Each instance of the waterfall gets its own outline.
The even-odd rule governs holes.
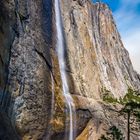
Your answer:
[[[70,122],[69,133],[69,140],[73,140],[74,139],[73,126],[73,114],[72,110],[74,109],[73,104],[73,100],[69,92],[69,89],[67,79],[65,68],[65,64],[64,49],[64,43],[63,32],[62,25],[61,16],[60,5],[59,0],[55,0],[55,12],[56,24],[57,38],[57,42],[56,46],[58,55],[58,59],[59,63],[60,71],[62,83],[63,94],[66,100],[68,106],[69,114],[70,121],[69,124]]]

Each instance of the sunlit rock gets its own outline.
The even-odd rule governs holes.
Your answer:
[[[122,116],[119,118],[117,113],[112,111],[112,109],[120,108],[120,106],[113,106],[106,104],[102,101],[103,94],[102,89],[105,88],[110,91],[117,98],[124,96],[127,90],[127,86],[130,85],[136,89],[140,89],[140,76],[134,71],[127,51],[124,47],[112,16],[112,13],[106,4],[100,3],[93,3],[89,0],[60,0],[60,14],[58,15],[54,1],[50,0],[35,1],[21,0],[16,1],[12,0],[4,1],[0,1],[0,88],[0,106],[3,113],[0,119],[0,140],[9,133],[8,140],[20,139],[25,140],[98,140],[102,134],[106,132],[111,125],[116,125],[126,135],[126,122]],[[63,60],[59,56],[57,48],[58,38],[58,31],[59,27],[56,26],[57,20],[56,15],[61,19],[61,31],[62,35],[60,39],[63,46]],[[74,138],[69,139],[71,125]],[[68,85],[67,95],[64,94],[64,86]],[[138,139],[137,134],[139,130],[136,134],[131,136],[133,140]],[[72,111],[70,116],[70,108],[74,108]],[[64,63],[63,72],[61,69]],[[64,79],[67,79],[64,85]],[[2,130],[5,129],[5,134]],[[71,102],[70,106],[67,105]]]

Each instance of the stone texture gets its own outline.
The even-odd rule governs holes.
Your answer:
[[[13,42],[15,34],[14,27],[15,29],[16,24],[16,20],[14,12],[15,5],[14,5],[13,1],[6,0],[8,1],[1,0],[0,3],[0,34],[0,97],[3,95],[1,95],[5,87],[7,80],[8,69],[10,53],[11,46]]]
[[[47,3],[40,1],[30,1],[24,0],[26,1],[16,1],[16,6],[17,22],[18,26],[17,29],[20,35],[16,37],[13,43],[11,51],[11,56],[9,68],[9,76],[8,89],[12,96],[11,100],[11,104],[12,108],[9,108],[9,115],[12,119],[12,121],[16,128],[19,135],[24,139],[39,139],[43,137],[47,128],[47,123],[48,123],[51,105],[51,76],[50,78],[51,70],[51,62],[49,58],[49,53],[48,49],[50,44],[47,44],[47,40],[45,37],[45,31],[43,31],[43,27],[45,26],[45,22],[48,22],[43,18],[47,15],[44,15],[45,10],[43,4]]]
[[[65,99],[62,93],[62,86],[56,48],[56,40],[55,17],[54,1],[50,0],[34,1],[36,0],[14,0],[0,2],[1,9],[0,10],[0,88],[0,92],[3,98],[1,99],[2,105],[2,110],[6,110],[3,116],[10,118],[5,121],[3,126],[11,126],[6,130],[14,139],[31,140],[38,140],[42,139],[53,140],[68,140],[64,136],[68,134],[69,128],[69,118],[67,115],[67,108]],[[111,110],[118,108],[120,106],[113,106],[105,104],[102,100],[102,88],[105,87],[113,93],[114,97],[118,98],[124,95],[127,89],[127,85],[130,85],[137,89],[140,89],[140,77],[133,69],[128,53],[124,47],[113,19],[111,11],[105,4],[99,3],[93,4],[88,0],[61,0],[61,12],[63,23],[66,58],[66,69],[70,91],[74,100],[75,107],[76,117],[77,124],[75,124],[76,140],[98,140],[112,124],[118,126],[124,133],[126,136],[126,123],[123,117],[118,118],[117,114]],[[131,139],[135,140],[139,138],[135,136],[133,134]],[[2,121],[5,117],[0,117],[0,125]],[[16,129],[17,134],[14,135]]]
[[[112,16],[112,14],[108,7],[104,4],[91,4],[88,0],[82,8],[77,1],[68,0],[70,1],[62,1],[62,12],[64,27],[66,41],[67,47],[67,51],[68,57],[67,55],[68,63],[73,79],[75,87],[75,93],[82,94],[80,95],[99,99],[102,87],[105,87],[113,93],[115,97],[123,96],[125,93],[127,88],[127,84],[134,86],[137,88],[139,87],[139,75],[134,71],[130,60],[129,55],[123,45]]]
[[[87,98],[85,105],[81,104],[78,108],[87,107],[84,109],[89,109],[93,116],[92,121],[94,123],[89,122],[81,134],[77,139],[86,139],[90,140],[91,139],[97,140],[109,127],[109,126],[114,125],[118,126],[124,133],[126,136],[126,123],[124,118],[118,118],[117,114],[109,110],[113,107],[106,107],[100,102],[93,107],[94,102],[88,103],[88,99],[93,99],[96,101],[101,101],[102,93],[102,87],[110,90],[113,95],[118,98],[125,95],[128,85],[133,87],[136,89],[140,88],[139,84],[140,84],[139,74],[137,74],[133,68],[127,51],[124,47],[119,34],[116,26],[113,19],[111,10],[105,4],[99,3],[93,4],[89,1],[85,1],[82,5],[77,1],[69,0],[61,2],[61,9],[63,20],[64,32],[66,41],[67,57],[66,56],[67,65],[70,70],[69,74],[72,80],[73,80],[74,88],[75,89],[71,88],[71,93]],[[138,137],[132,135],[132,139],[138,139]],[[81,98],[76,104],[83,101]],[[99,120],[99,124],[97,126],[95,125]],[[99,112],[99,106],[102,109]],[[89,130],[92,126],[93,128],[91,131]],[[97,107],[97,111],[93,110]],[[89,106],[85,106],[88,104],[90,104]],[[118,123],[115,123],[117,119]],[[84,138],[83,135],[87,135]]]
[[[13,127],[9,118],[5,112],[1,109],[0,110],[0,139],[5,140],[10,140],[12,137],[12,140],[19,140],[20,139],[17,134],[15,129]]]

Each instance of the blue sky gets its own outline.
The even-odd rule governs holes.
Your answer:
[[[130,57],[132,61],[134,67],[136,71],[138,71],[140,74],[140,0],[103,0],[101,1],[107,3],[112,10],[113,12],[114,18],[116,22],[117,26],[122,38],[125,48],[129,51]]]

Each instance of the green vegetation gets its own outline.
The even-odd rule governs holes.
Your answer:
[[[100,139],[98,140],[123,140],[126,138],[122,135],[124,134],[120,131],[122,130],[119,130],[116,126],[112,126],[107,132],[106,135],[102,135]]]
[[[130,135],[131,131],[130,128],[131,123],[130,122],[131,116],[135,116],[137,119],[137,121],[140,121],[140,92],[137,90],[135,90],[130,87],[129,86],[126,94],[123,98],[120,97],[119,99],[115,98],[111,95],[110,91],[106,90],[105,88],[103,89],[104,93],[103,100],[108,103],[117,104],[118,104],[122,105],[122,109],[117,112],[121,115],[127,115],[127,140],[130,140]]]

